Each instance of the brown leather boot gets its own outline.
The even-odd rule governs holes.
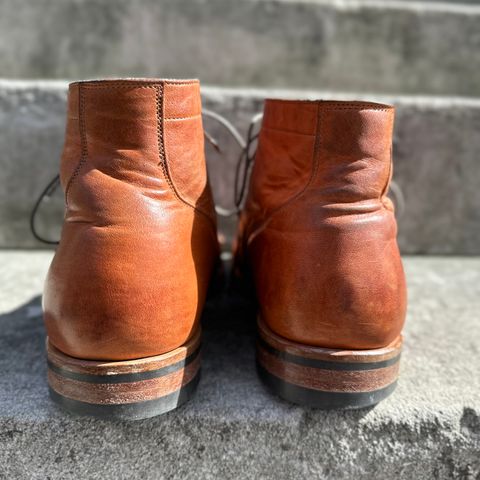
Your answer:
[[[261,379],[280,396],[292,402],[326,408],[354,408],[375,404],[393,391],[397,380],[402,339],[401,334],[406,308],[406,289],[403,269],[396,240],[397,230],[393,206],[387,195],[392,173],[391,151],[394,110],[392,106],[361,102],[267,100],[246,204],[240,218],[236,266],[249,272],[253,280],[259,305],[257,361]]]
[[[69,88],[66,139],[61,162],[61,182],[65,193],[66,211],[61,240],[47,277],[44,296],[44,313],[48,339],[48,380],[52,397],[63,406],[76,412],[126,418],[145,418],[173,409],[191,397],[199,379],[200,317],[213,267],[218,255],[215,212],[207,178],[203,147],[203,134],[199,81],[141,80],[108,80],[72,83]]]

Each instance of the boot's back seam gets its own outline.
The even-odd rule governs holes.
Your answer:
[[[186,117],[181,117],[163,118],[163,109],[164,85],[167,84],[178,86],[190,86],[199,82],[194,81],[188,82],[177,82],[173,81],[149,83],[139,82],[123,82],[121,81],[113,83],[85,83],[81,82],[77,83],[78,87],[79,117],[79,128],[81,152],[81,157],[73,173],[68,181],[65,191],[65,202],[67,209],[69,204],[68,197],[71,189],[81,170],[88,160],[88,150],[86,134],[85,115],[85,88],[90,90],[99,88],[106,89],[143,88],[154,89],[155,93],[157,126],[157,141],[159,160],[163,175],[175,197],[184,204],[206,217],[215,230],[217,225],[211,215],[182,198],[174,185],[169,172],[164,142],[164,120],[180,120],[194,118],[202,114]]]
[[[157,133],[158,149],[160,162],[164,176],[171,190],[177,199],[197,212],[205,216],[209,221],[213,229],[216,229],[216,222],[209,214],[186,200],[180,195],[175,186],[170,175],[164,140],[164,120],[168,120],[163,117],[164,109],[163,105],[164,97],[164,83],[160,86],[156,86],[156,96],[157,118]]]
[[[85,102],[83,86],[79,84],[78,87],[78,94],[79,130],[81,153],[81,157],[76,167],[67,184],[65,191],[65,203],[67,208],[69,204],[68,201],[68,195],[71,189],[73,183],[78,176],[82,167],[86,164],[88,156],[88,151],[86,135],[85,114]]]
[[[276,214],[289,206],[299,199],[307,190],[312,183],[317,173],[319,160],[318,158],[318,154],[320,147],[321,109],[317,104],[317,113],[316,117],[317,123],[315,129],[315,140],[312,157],[312,170],[308,180],[302,189],[287,200],[282,204],[274,208],[262,222],[260,225],[247,235],[247,245],[264,229]]]

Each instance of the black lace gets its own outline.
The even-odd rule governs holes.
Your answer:
[[[30,216],[30,228],[31,232],[36,239],[41,242],[47,244],[54,245],[58,245],[59,241],[51,240],[47,239],[43,237],[37,232],[36,227],[35,219],[40,207],[44,200],[49,200],[50,198],[60,185],[60,176],[57,174],[48,184],[42,192],[38,198],[32,209]]]
[[[243,206],[243,202],[245,195],[247,182],[250,170],[255,158],[256,150],[252,150],[252,145],[258,140],[259,133],[254,133],[256,124],[263,118],[263,114],[259,113],[252,117],[247,133],[247,139],[244,147],[237,162],[235,173],[234,188],[234,203],[236,208],[235,213],[239,214]],[[239,187],[239,180],[241,177],[241,182]],[[243,171],[241,172],[242,167],[243,167]]]

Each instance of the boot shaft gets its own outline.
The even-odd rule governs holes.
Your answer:
[[[261,205],[264,212],[273,210],[304,191],[314,196],[316,205],[329,204],[336,205],[349,204],[350,210],[355,203],[363,204],[368,203],[379,205],[384,199],[391,177],[391,154],[394,108],[390,106],[363,102],[266,100],[264,115],[250,188],[250,203]]]
[[[180,201],[202,211],[214,221],[213,204],[208,183],[204,153],[199,81],[147,80],[107,80],[72,83],[69,88],[66,138],[61,161],[61,180],[65,193],[68,208],[67,219],[72,215],[77,219],[81,216],[104,216],[103,220],[122,219],[125,214],[125,200],[132,194],[132,188],[146,196],[162,202]]]

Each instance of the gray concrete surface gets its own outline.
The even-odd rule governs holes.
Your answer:
[[[228,0],[34,0],[0,0],[0,72],[10,78],[73,78],[87,76],[142,76],[199,77],[210,84],[264,86],[406,93],[441,94],[475,96],[480,93],[480,6],[475,4],[362,0]]]
[[[394,178],[403,190],[406,200],[406,209],[399,221],[399,241],[403,253],[480,254],[480,169],[478,164],[480,147],[480,100],[456,98],[364,95],[318,91],[232,89],[203,87],[204,106],[226,116],[244,132],[252,115],[262,109],[264,97],[367,99],[394,103],[397,108],[394,144]],[[65,100],[66,82],[7,81],[1,79],[0,84],[0,188],[0,247],[39,247],[28,231],[28,217],[35,199],[58,169],[64,130]],[[214,193],[219,204],[231,206],[235,164],[239,153],[238,147],[210,120],[205,120],[205,127],[219,142],[225,154],[220,155],[207,146],[207,155]],[[62,219],[63,201],[59,191],[52,202],[45,204],[39,217],[39,229],[53,238],[58,237],[58,228]],[[221,231],[228,239],[234,234],[234,219],[221,222]]]
[[[230,307],[210,305],[207,316],[217,316],[221,321],[205,327],[203,377],[194,400],[177,411],[164,416],[136,423],[114,423],[71,416],[57,409],[48,399],[45,376],[44,337],[39,299],[43,278],[51,257],[49,252],[0,252],[0,479],[7,479],[236,479],[378,479],[413,480],[450,479],[473,480],[480,478],[480,328],[480,258],[440,258],[410,257],[405,259],[410,298],[399,386],[394,395],[373,409],[350,412],[321,412],[288,404],[270,395],[261,385],[254,370],[253,337],[248,329],[230,320],[237,314]]]

